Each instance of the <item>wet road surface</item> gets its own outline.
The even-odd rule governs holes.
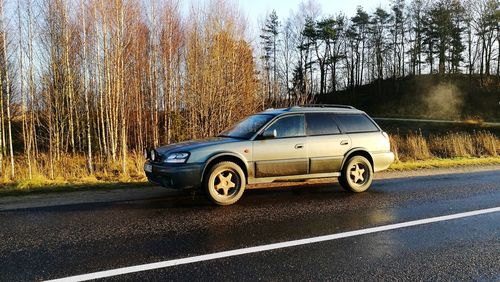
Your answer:
[[[368,193],[352,194],[343,191],[337,183],[317,185],[311,187],[249,190],[237,204],[229,207],[214,207],[201,196],[169,196],[152,199],[4,211],[0,212],[0,281],[44,280],[194,256],[338,233],[433,217],[496,207],[500,207],[500,171],[376,180]],[[212,260],[111,277],[105,280],[189,280],[361,280],[500,280],[500,212],[486,214],[287,248]]]

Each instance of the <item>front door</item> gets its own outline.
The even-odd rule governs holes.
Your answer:
[[[280,118],[273,122],[264,132],[263,136],[273,136],[275,131],[275,137],[258,140],[253,141],[253,158],[255,165],[256,178],[299,175],[307,174],[309,163],[307,153],[307,139],[305,136],[305,126],[304,115],[298,114],[296,115],[288,115]]]

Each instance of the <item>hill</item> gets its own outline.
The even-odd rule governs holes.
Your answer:
[[[316,102],[326,104],[348,104],[364,110],[372,116],[385,117],[423,118],[460,120],[473,119],[492,121],[500,121],[500,78],[497,76],[483,77],[482,82],[479,76],[459,75],[442,76],[436,75],[422,75],[420,76],[411,76],[403,78],[382,80],[354,88],[316,96]]]

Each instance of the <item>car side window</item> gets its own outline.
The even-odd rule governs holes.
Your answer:
[[[335,120],[335,115],[331,113],[310,113],[306,115],[307,133],[308,136],[323,135],[339,134],[340,131]]]
[[[297,137],[305,135],[305,124],[303,115],[294,115],[292,116],[284,117],[278,120],[265,130],[267,132],[271,132],[276,129],[276,138]]]
[[[337,119],[345,129],[347,133],[366,132],[371,132],[380,131],[377,127],[366,115],[362,114],[337,114]]]

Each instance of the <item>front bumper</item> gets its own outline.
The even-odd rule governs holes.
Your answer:
[[[144,165],[144,167],[151,165],[151,172],[145,170],[145,173],[149,181],[167,188],[182,189],[195,189],[201,187],[201,177],[203,166],[203,164],[179,164],[171,165],[154,163],[147,161]]]

